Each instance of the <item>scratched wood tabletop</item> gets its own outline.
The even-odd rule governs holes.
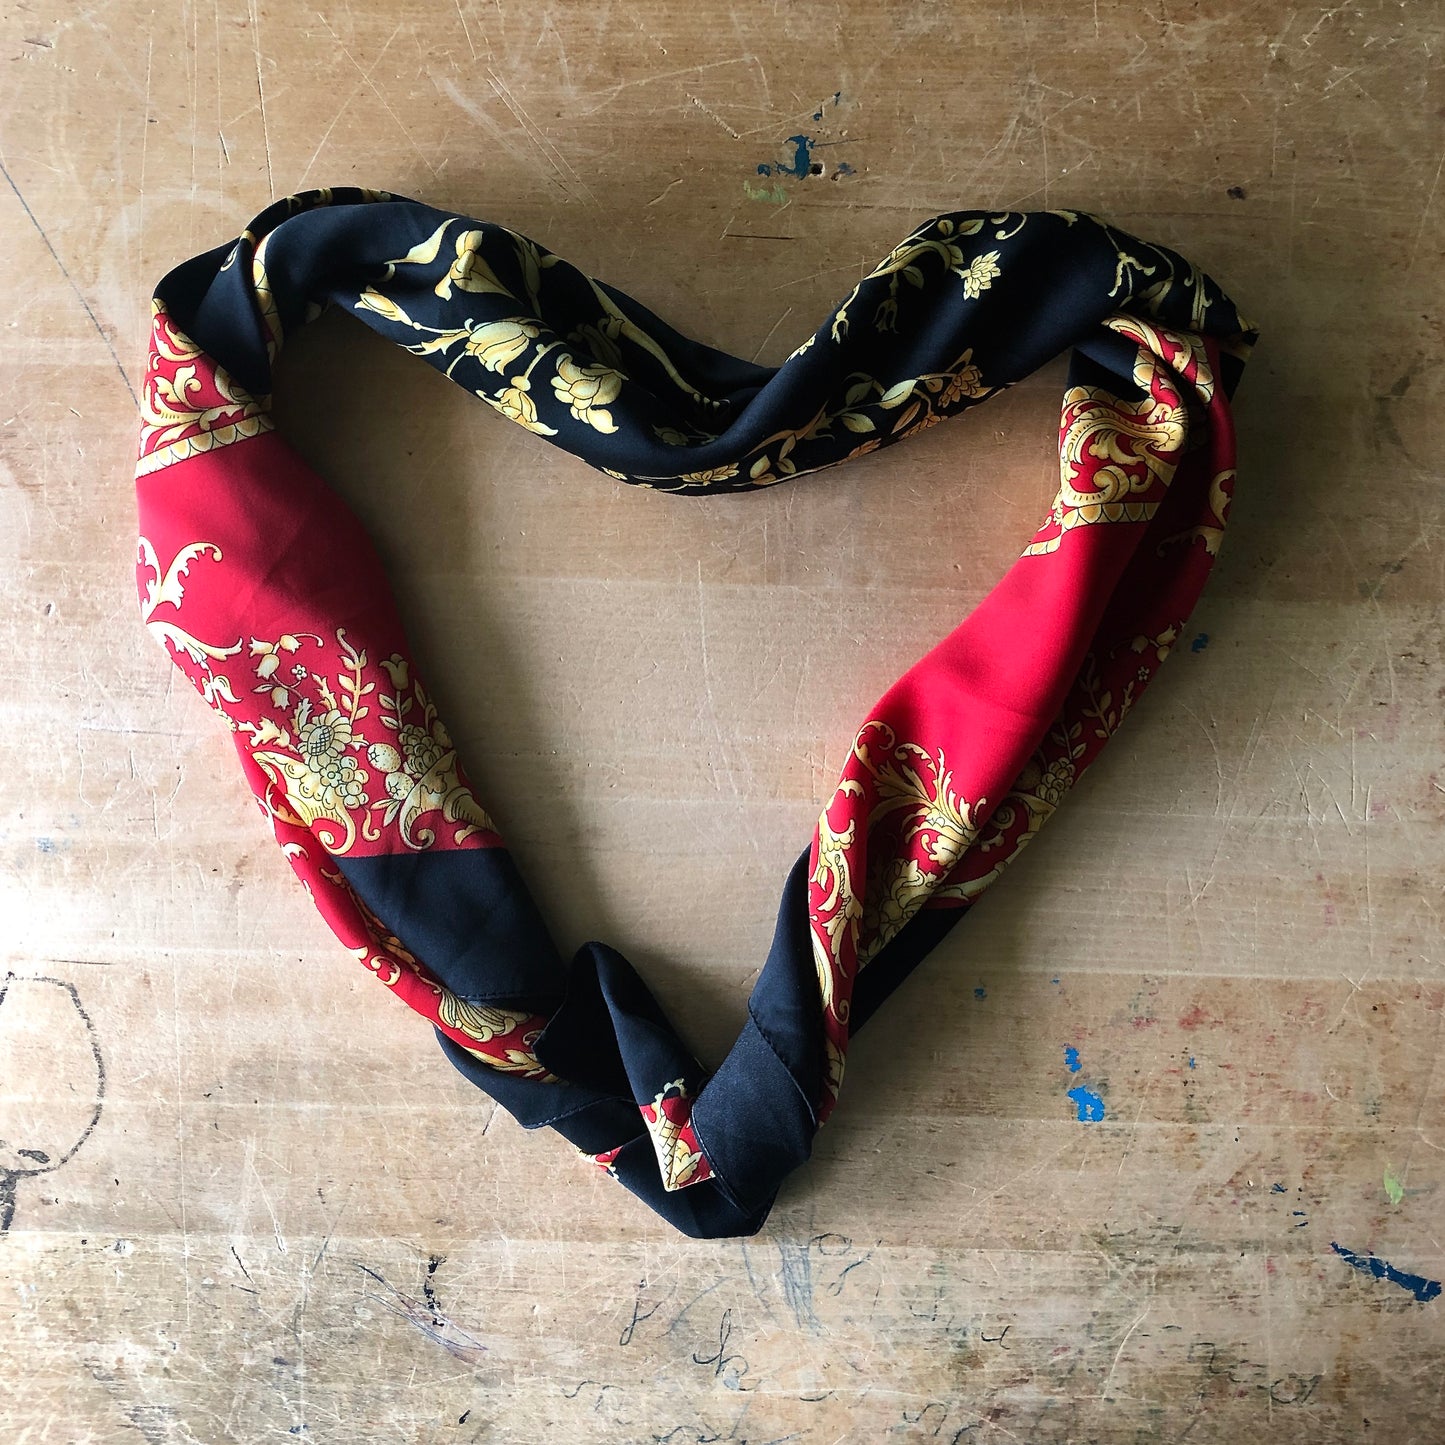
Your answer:
[[[6,1442],[864,1442],[1439,1441],[1445,1157],[1442,954],[1445,325],[1445,13],[1429,2],[795,5],[326,0],[305,4],[31,0],[0,11],[0,828],[0,1435]],[[369,979],[326,931],[250,803],[225,734],[138,625],[131,473],[150,287],[169,266],[232,237],[273,195],[346,182],[386,188],[518,228],[710,344],[777,363],[894,241],[940,210],[1078,206],[1181,250],[1224,282],[1264,335],[1239,397],[1240,491],[1215,582],[1154,689],[1048,831],[856,1042],[840,1109],[756,1239],[684,1241],[550,1134],[529,1136],[450,1068],[424,1025]],[[904,447],[759,496],[684,500],[629,490],[525,434],[343,317],[326,316],[286,349],[276,404],[284,428],[382,540],[423,663],[475,779],[566,950],[597,936],[627,951],[708,1063],[729,1046],[769,938],[777,895],[870,701],[989,590],[1051,498],[1062,364]]]

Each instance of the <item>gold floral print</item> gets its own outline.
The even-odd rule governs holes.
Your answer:
[[[1215,379],[1201,336],[1177,331],[1134,316],[1115,315],[1105,318],[1103,326],[1134,342],[1138,348],[1133,369],[1134,382],[1146,391],[1150,389],[1160,362],[1164,362],[1196,391],[1201,401],[1207,405],[1214,397]]]
[[[664,1102],[683,1101],[690,1104],[690,1095],[682,1079],[671,1081],[655,1096],[651,1106],[643,1110],[643,1118],[659,1162],[664,1189],[670,1192],[681,1189],[696,1181],[700,1169],[706,1162],[684,1125],[680,1125],[664,1108]]]
[[[453,838],[457,844],[476,834],[495,832],[495,825],[461,779],[456,750],[429,694],[410,674],[409,663],[397,654],[381,663],[392,687],[379,695],[380,724],[394,736],[394,742],[375,741],[367,750],[368,761],[382,774],[384,794],[370,804],[382,826],[394,826],[407,846],[424,850],[435,841],[435,829],[421,825],[422,818],[437,813],[457,827]],[[376,819],[369,816],[363,825],[363,834],[370,839],[379,836]]]
[[[536,405],[530,393],[530,384],[527,378],[521,376],[495,397],[482,393],[477,393],[501,414],[534,434],[546,436],[557,435],[556,429],[545,425],[539,421]]]
[[[298,707],[297,749],[308,770],[308,778],[302,786],[323,801],[323,806],[359,807],[365,800],[364,784],[368,776],[347,751],[355,742],[350,719],[334,707],[313,717],[306,714],[310,704],[304,699]]]
[[[464,1033],[470,1038],[484,1044],[492,1042],[496,1037],[513,1032],[524,1024],[530,1016],[525,1012],[475,1004],[461,998],[447,990],[443,990],[438,1007],[438,1015],[443,1023]]]
[[[862,372],[849,375],[839,406],[821,409],[803,425],[773,434],[760,443],[747,475],[754,486],[770,486],[788,477],[802,474],[791,454],[799,442],[835,434],[834,427],[869,438],[847,454],[850,459],[877,449],[885,439],[878,434],[880,421],[888,426],[888,417],[877,418],[864,408],[875,408],[880,412],[898,412],[888,432],[889,438],[911,436],[947,418],[949,408],[990,395],[993,388],[986,384],[969,347],[947,370],[904,379],[889,386]]]
[[[973,402],[987,397],[994,389],[985,382],[970,346],[946,370],[904,379],[884,389],[875,379],[866,377],[849,388],[844,398],[854,405],[861,403],[874,388],[881,392],[875,403],[880,409],[900,413],[891,425],[890,435],[906,439],[948,418],[950,411],[966,401]]]
[[[666,425],[654,425],[651,432],[666,445],[680,447],[709,443],[717,440],[717,433],[697,428],[686,430]]]
[[[946,217],[930,222],[893,248],[850,294],[836,311],[831,328],[832,339],[839,343],[847,333],[850,323],[849,310],[869,281],[889,277],[888,296],[875,308],[874,327],[880,331],[893,330],[896,319],[899,280],[921,289],[925,282],[920,263],[932,256],[964,281],[965,296],[973,300],[1000,275],[997,250],[967,260],[957,239],[977,234],[986,223],[979,217],[960,223]]]
[[[495,833],[495,826],[462,780],[456,751],[430,698],[400,654],[381,660],[379,672],[340,627],[335,632],[335,650],[317,634],[298,632],[217,645],[195,637],[180,620],[188,570],[200,560],[222,564],[222,549],[207,541],[188,544],[164,567],[149,539],[140,538],[141,610],[146,627],[159,642],[191,662],[194,683],[231,729],[249,740],[251,758],[270,783],[263,802],[276,820],[312,830],[333,856],[352,850],[359,836],[375,842],[390,825],[407,847],[423,851],[437,841],[437,820],[446,823],[454,846],[478,834]],[[240,709],[233,660],[245,649],[251,667],[250,693],[265,696],[271,708],[256,721]]]
[[[615,317],[605,317],[597,324],[584,324],[568,335],[569,344],[590,355],[598,362],[618,372],[623,371],[623,356],[616,339],[621,333],[621,324]]]
[[[664,346],[628,316],[600,283],[587,281],[598,308],[595,316],[577,322],[563,341],[541,321],[544,274],[558,259],[515,233],[463,229],[455,237],[456,258],[435,289],[444,299],[462,290],[501,296],[533,309],[498,319],[435,328],[412,319],[402,304],[368,287],[355,304],[417,334],[405,347],[416,354],[446,358],[444,373],[455,380],[458,362],[474,360],[503,380],[497,388],[474,388],[496,411],[536,434],[555,437],[561,424],[542,399],[548,395],[534,375],[545,360],[553,398],[566,409],[565,419],[609,436],[620,430],[616,406],[628,384],[627,356],[645,353],[702,414],[725,409],[726,401],[707,396],[682,374]],[[841,403],[836,396],[810,420],[760,441],[738,461],[654,476],[603,469],[629,482],[666,489],[705,489],[729,483],[764,487],[831,463],[802,463],[794,453],[800,445],[850,433],[864,440],[847,453],[852,457],[925,430],[963,406],[993,392],[969,348],[946,370],[896,381],[858,373],[848,380]],[[904,239],[866,278],[888,283],[873,319],[879,330],[893,327],[900,285],[927,286],[926,267],[938,263],[957,277],[964,299],[977,300],[1002,276],[1001,252],[995,247],[977,252],[968,241],[989,226],[1000,241],[1014,235],[1029,217],[1004,213],[993,217],[941,218]],[[653,424],[652,433],[669,446],[688,448],[716,440],[716,433],[687,423]],[[444,222],[433,235],[387,267],[388,274],[408,264],[436,263],[453,222]],[[521,280],[503,283],[483,254],[499,245],[512,247]],[[861,291],[862,283],[835,314],[831,333],[835,341],[846,335],[849,309]],[[806,340],[793,354],[804,354],[826,331]]]
[[[208,360],[198,345],[175,325],[161,300],[153,302],[151,356],[142,389],[142,432],[136,476],[141,477],[179,461],[272,430],[269,397],[254,397],[224,369]]]
[[[164,571],[154,547],[147,537],[141,536],[138,543],[140,571],[154,574],[141,590],[141,614],[143,624],[159,644],[171,647],[188,658],[198,670],[196,685],[207,703],[224,714],[224,704],[238,702],[227,676],[214,670],[214,664],[228,659],[241,651],[243,644],[240,638],[230,646],[203,642],[181,626],[175,617],[157,617],[157,612],[163,607],[170,607],[178,618],[184,597],[185,579],[192,564],[203,557],[220,563],[223,553],[217,544],[206,542],[193,543],[181,548]]]
[[[367,286],[361,292],[355,304],[356,309],[371,311],[390,321],[412,327],[417,326],[400,305],[371,286]]]
[[[855,745],[855,756],[874,777],[877,798],[867,818],[870,834],[890,815],[901,814],[899,834],[892,850],[895,866],[889,871],[884,889],[869,888],[862,919],[862,938],[858,965],[860,970],[924,904],[935,887],[948,875],[978,834],[977,812],[985,803],[971,804],[957,794],[942,751],[932,755],[914,742],[896,743],[892,731],[877,723],[878,740],[885,756],[876,758],[864,729]]]
[[[556,374],[552,379],[552,385],[560,400],[568,405],[571,415],[602,433],[615,433],[618,429],[606,407],[617,399],[625,377],[620,373],[602,364],[581,365],[565,352],[558,360]]]
[[[988,395],[992,389],[983,384],[980,368],[972,360],[972,348],[967,348],[957,362],[952,374],[948,378],[939,395],[939,404],[946,407],[955,405],[964,398],[979,399]],[[926,380],[944,379],[940,376],[926,378]]]
[[[521,317],[501,320],[474,327],[470,332],[464,346],[465,353],[481,362],[489,370],[502,373],[520,357],[530,350],[533,342],[539,337],[541,330],[540,323]]]
[[[512,297],[513,293],[502,284],[482,254],[482,247],[485,237],[482,231],[473,229],[461,232],[456,239],[455,248],[456,257],[445,277],[435,287],[435,294],[444,299],[450,299],[453,285],[461,291],[479,294],[493,294]],[[436,236],[438,244],[441,236],[452,222],[448,220],[439,229]],[[416,259],[428,261],[434,258],[422,255]]]
[[[732,478],[738,474],[739,466],[735,463],[679,475],[678,482],[702,485]]]
[[[303,664],[295,664],[289,672],[282,672],[283,654],[294,654],[299,650],[303,638],[319,643],[322,639],[314,634],[305,633],[299,635],[285,634],[273,643],[252,637],[250,644],[250,653],[253,659],[260,659],[253,663],[256,675],[262,681],[252,692],[268,694],[273,706],[283,709],[289,705],[292,681],[304,678],[308,674]]]
[[[1025,766],[1012,788],[991,815],[976,847],[983,858],[997,853],[993,868],[979,876],[963,876],[960,869],[934,889],[932,898],[968,902],[980,896],[1024,849],[1060,805],[1076,780],[1076,761],[1086,749],[1080,741],[1081,723],[1058,723]]]
[[[824,1013],[847,1025],[850,1009],[849,1000],[839,994],[837,984],[845,975],[845,958],[849,955],[856,959],[858,952],[858,929],[863,916],[864,902],[854,885],[851,854],[857,835],[857,822],[852,816],[841,830],[828,821],[826,808],[818,824],[816,862],[810,880],[821,893],[813,899],[812,909],[814,958]],[[861,797],[862,788],[850,778],[840,784],[838,796]]]
[[[964,294],[967,299],[977,299],[1001,274],[998,264],[1000,252],[993,250],[976,257],[963,268],[955,268],[964,283]]]
[[[851,982],[942,886],[979,835],[980,819],[988,814],[986,798],[971,802],[960,795],[943,751],[931,752],[912,742],[900,742],[889,724],[872,719],[859,730],[843,780],[819,819],[810,894],[810,933],[824,1020],[827,1095],[835,1100],[841,1083],[850,1012]],[[856,875],[862,858],[873,858],[866,880]],[[841,802],[848,815],[835,824],[830,815]],[[861,821],[867,837],[858,836]]]
[[[1233,485],[1236,473],[1234,468],[1229,468],[1212,475],[1209,491],[1210,520],[1164,539],[1159,546],[1160,553],[1172,545],[1201,541],[1211,557],[1218,555],[1232,500]]]
[[[354,846],[358,829],[354,815],[363,812],[370,802],[366,786],[371,776],[362,768],[354,751],[363,742],[357,725],[371,713],[365,699],[375,691],[375,683],[365,680],[367,656],[348,641],[345,629],[337,629],[336,639],[344,660],[333,687],[326,676],[316,672],[311,678],[315,699],[306,695],[297,701],[289,719],[294,736],[267,720],[253,752],[252,759],[285,799],[272,804],[279,817],[315,829],[332,854],[344,853]],[[253,665],[264,686],[268,679],[260,673],[285,648],[253,638],[252,656],[261,660]]]
[[[1133,374],[1144,395],[1140,400],[1126,400],[1101,387],[1072,387],[1064,393],[1060,433],[1060,486],[1043,527],[1022,555],[1037,556],[1055,552],[1073,527],[1100,523],[1147,522],[1157,513],[1182,457],[1188,432],[1188,413],[1179,387],[1182,378],[1212,391],[1213,381],[1206,360],[1175,334],[1133,318],[1121,317],[1105,323],[1138,344]]]

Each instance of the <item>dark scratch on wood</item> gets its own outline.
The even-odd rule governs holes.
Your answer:
[[[41,224],[4,164],[0,161],[0,174],[9,186],[55,263],[61,274],[79,301],[92,325],[104,343],[125,386],[138,412],[142,410],[138,397],[111,341],[79,287],[72,277]]]

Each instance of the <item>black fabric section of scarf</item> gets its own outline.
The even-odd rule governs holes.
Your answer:
[[[1118,396],[1139,396],[1132,377],[1135,348],[1099,324],[1115,311],[1226,339],[1252,339],[1224,292],[1181,257],[1081,214],[960,212],[937,218],[904,239],[781,367],[762,367],[685,338],[642,305],[503,227],[451,215],[405,199],[341,189],[277,201],[237,240],[177,267],[157,289],[177,325],[256,396],[273,388],[268,326],[256,299],[260,279],[284,335],[328,305],[339,306],[560,446],[626,480],[684,493],[738,491],[844,461],[863,445],[890,445],[911,431],[885,393],[906,378],[950,378],[977,366],[991,395],[1073,346],[1069,384],[1105,384]],[[441,1044],[458,1069],[529,1128],[550,1126],[589,1155],[621,1147],[612,1169],[626,1186],[683,1232],[706,1238],[756,1232],[784,1178],[810,1156],[824,1071],[822,1020],[808,918],[808,854],[788,874],[772,944],[738,1041],[711,1077],[684,1046],[632,965],[607,946],[588,943],[564,966],[508,853],[498,849],[337,859],[355,893],[463,1000],[516,1004],[551,1017],[535,1050],[560,1081],[532,1080],[490,1069],[445,1036]],[[692,1119],[715,1176],[669,1194],[638,1110],[680,1079],[696,1100]],[[856,1032],[962,916],[961,908],[924,908],[857,977],[850,1026]],[[582,369],[599,363],[624,373],[626,384],[601,409],[568,393],[559,363],[553,384],[523,385],[519,369],[549,349]],[[955,415],[983,397],[930,387],[929,416]],[[1220,383],[1231,393],[1243,364],[1227,351],[1220,359]],[[982,287],[968,285],[964,271],[987,260],[996,269]]]
[[[782,1181],[809,1157],[817,1123],[813,1105],[821,1090],[823,1064],[817,987],[807,908],[808,851],[794,863],[783,890],[772,947],[751,997],[742,1034],[711,1077],[682,1043],[643,980],[618,952],[596,942],[584,945],[566,970],[566,997],[555,1000],[561,961],[505,848],[338,859],[347,881],[372,911],[412,946],[449,990],[468,1001],[556,1008],[536,1051],[561,1082],[528,1079],[491,1070],[438,1030],[441,1047],[460,1071],[528,1128],[552,1127],[582,1151],[594,1154],[626,1144],[613,1169],[622,1183],[681,1230],[698,1238],[750,1234],[761,1227]],[[698,1098],[692,1119],[714,1171],[713,1179],[668,1193],[638,1110],[679,1077]],[[903,929],[860,976],[854,1000],[852,1034],[962,917],[963,909],[924,909]]]
[[[546,1012],[560,1004],[566,979],[562,962],[509,852],[504,847],[361,857],[342,855],[334,862],[360,898],[457,997],[476,1004],[496,1004],[526,998],[530,1010]]]
[[[882,390],[904,378],[956,374],[965,349],[992,391],[1016,382],[1071,346],[1099,339],[1102,319],[1121,310],[1189,330],[1233,338],[1244,329],[1234,305],[1219,288],[1176,253],[1132,237],[1082,213],[952,213],[918,229],[780,368],[758,366],[684,337],[644,306],[503,227],[450,214],[406,199],[365,200],[362,193],[340,189],[281,201],[257,218],[240,241],[191,260],[168,275],[156,290],[178,325],[252,392],[264,396],[272,387],[267,331],[256,306],[255,248],[263,238],[265,279],[284,333],[301,326],[314,308],[337,305],[399,345],[417,348],[449,329],[476,335],[486,326],[522,319],[537,332],[529,345],[562,347],[578,365],[615,364],[629,380],[606,409],[613,431],[578,422],[550,385],[529,386],[527,397],[554,443],[596,466],[661,489],[691,493],[754,490],[749,461],[759,452],[776,479],[836,464],[865,442],[891,446],[907,432],[893,429],[900,415],[881,403]],[[466,352],[461,339],[423,358],[493,404],[506,404],[514,379]],[[470,292],[447,280],[460,236],[468,236],[495,289]],[[797,438],[785,457],[770,441],[818,416],[846,413],[857,422],[829,421],[816,435]],[[987,255],[999,274],[971,295],[959,267]],[[358,303],[374,285],[406,319]],[[934,408],[939,415],[955,415],[983,398],[964,394]],[[396,263],[431,239],[437,247],[429,262]],[[1239,363],[1229,356],[1220,368],[1226,389],[1238,378]],[[847,399],[867,379],[877,385],[851,406]],[[1127,365],[1115,381],[1136,396]]]

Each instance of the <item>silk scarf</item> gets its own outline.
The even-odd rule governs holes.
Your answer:
[[[1123,720],[1181,634],[1218,549],[1232,495],[1235,453],[1229,402],[1255,334],[1217,284],[1180,256],[1079,212],[953,213],[928,221],[887,254],[780,367],[758,366],[686,338],[631,298],[512,231],[380,192],[334,188],[276,201],[235,240],[180,265],[156,289],[138,471],[139,589],[144,623],[231,731],[244,775],[284,854],[345,949],[434,1028],[450,1061],[526,1127],[548,1126],[689,1236],[753,1234],[838,1100],[850,1038],[1032,839]],[[376,551],[355,516],[273,428],[270,403],[274,359],[286,338],[328,306],[340,307],[531,432],[623,482],[686,495],[754,491],[894,445],[982,401],[1064,351],[1071,352],[1059,428],[1060,489],[1042,524],[991,594],[863,715],[839,782],[783,886],[775,933],[735,1045],[712,1071],[695,1059],[624,956],[594,941],[564,961],[468,775],[416,666]]]

